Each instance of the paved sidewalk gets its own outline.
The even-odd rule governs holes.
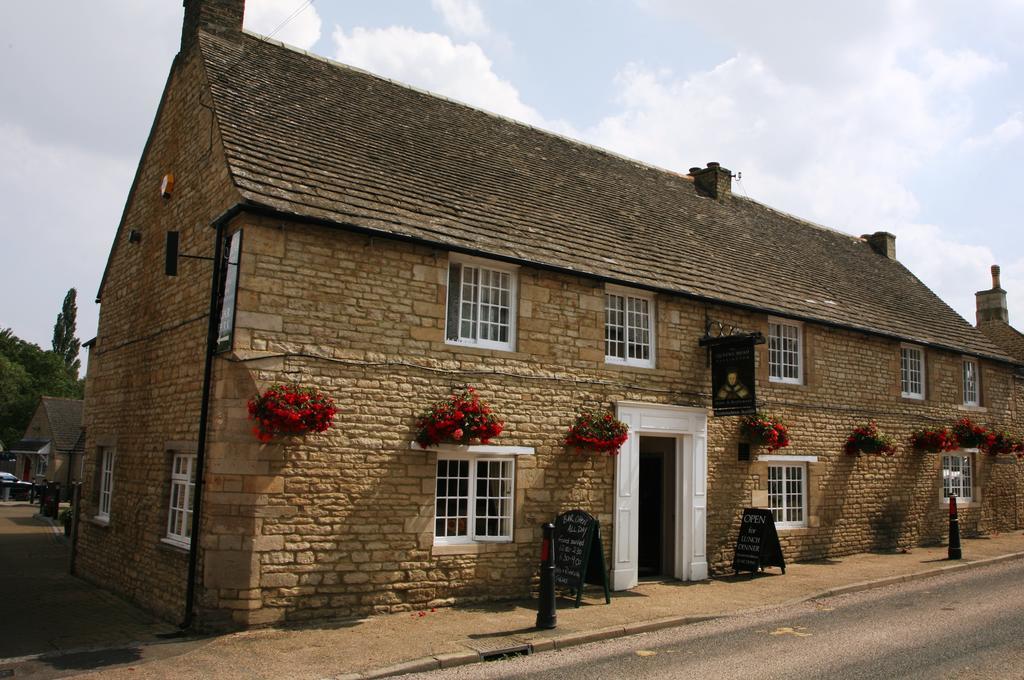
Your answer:
[[[173,631],[174,627],[158,620],[112,595],[68,574],[69,542],[51,523],[35,516],[39,506],[21,502],[0,502],[0,603],[4,609],[0,621],[0,660],[98,647],[123,646],[135,641],[153,642],[159,639],[156,635]],[[96,667],[83,658],[77,669]],[[0,671],[11,664],[0,662]]]
[[[612,605],[606,605],[596,591],[584,600],[584,607],[573,609],[571,600],[559,600],[557,630],[535,631],[535,602],[451,608],[418,614],[398,614],[304,628],[260,630],[222,636],[193,646],[175,656],[102,671],[102,678],[276,678],[376,677],[384,673],[410,672],[475,661],[490,652],[529,644],[534,652],[550,649],[770,606],[867,587],[866,582],[905,580],[947,570],[980,566],[987,560],[1024,558],[1024,534],[1019,531],[964,541],[964,561],[948,563],[945,548],[918,548],[907,554],[862,554],[834,560],[789,565],[785,576],[772,568],[766,575],[730,577],[698,583],[645,583],[632,591],[613,594]]]

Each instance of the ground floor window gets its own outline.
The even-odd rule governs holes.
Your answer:
[[[794,528],[807,526],[807,467],[805,463],[769,465],[768,470],[768,491],[769,509],[772,511],[777,528]]]
[[[113,474],[115,458],[115,453],[114,449],[104,448],[100,450],[100,460],[99,493],[96,519],[109,521],[111,508],[113,485]]]
[[[956,495],[959,501],[972,501],[972,484],[973,476],[972,455],[960,453],[943,454],[942,459],[943,498],[947,499],[952,495]]]
[[[35,462],[34,475],[37,477],[45,476],[48,468],[48,462],[46,454],[40,454],[35,456]]]
[[[192,519],[196,469],[196,454],[175,454],[172,463],[170,494],[167,535],[167,540],[188,546],[191,538]]]
[[[435,544],[469,543],[475,541],[510,541],[512,537],[513,497],[515,461],[511,458],[491,458],[467,456],[451,457],[439,455],[437,463],[435,513]]]

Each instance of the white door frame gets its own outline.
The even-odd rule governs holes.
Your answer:
[[[676,440],[676,513],[674,571],[673,576],[682,580],[702,580],[708,577],[706,545],[707,496],[706,491],[707,467],[707,409],[636,402],[621,401],[616,404],[618,418],[629,426],[629,436],[616,459],[612,568],[612,590],[624,590],[634,587],[638,580],[639,482],[640,435],[672,437]]]

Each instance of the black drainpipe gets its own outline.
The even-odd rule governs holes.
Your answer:
[[[211,281],[207,335],[205,352],[196,462],[196,476],[193,497],[193,513],[190,542],[184,618],[180,626],[184,630],[192,627],[194,615],[194,604],[200,533],[208,416],[212,376],[212,365],[215,352],[219,326],[220,286],[222,275],[223,243],[224,224],[240,211],[241,205],[236,205],[221,216],[212,225],[215,229],[215,248]]]

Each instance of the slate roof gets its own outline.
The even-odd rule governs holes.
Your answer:
[[[53,448],[61,453],[72,451],[82,431],[83,400],[78,400],[43,396],[40,401],[45,411],[53,438]]]
[[[980,330],[995,344],[1003,349],[1005,353],[1023,363],[1024,363],[1024,334],[1007,323],[995,321],[982,323]]]
[[[720,202],[698,194],[690,177],[650,166],[317,57],[249,33],[230,39],[201,32],[199,41],[230,171],[244,201],[285,213],[579,273],[654,289],[761,309],[786,316],[824,322],[1005,360],[1009,358],[900,264],[875,253],[862,239],[815,225],[740,196]]]
[[[11,452],[26,453],[37,453],[51,442],[47,439],[34,439],[30,438],[20,440],[11,446]]]

